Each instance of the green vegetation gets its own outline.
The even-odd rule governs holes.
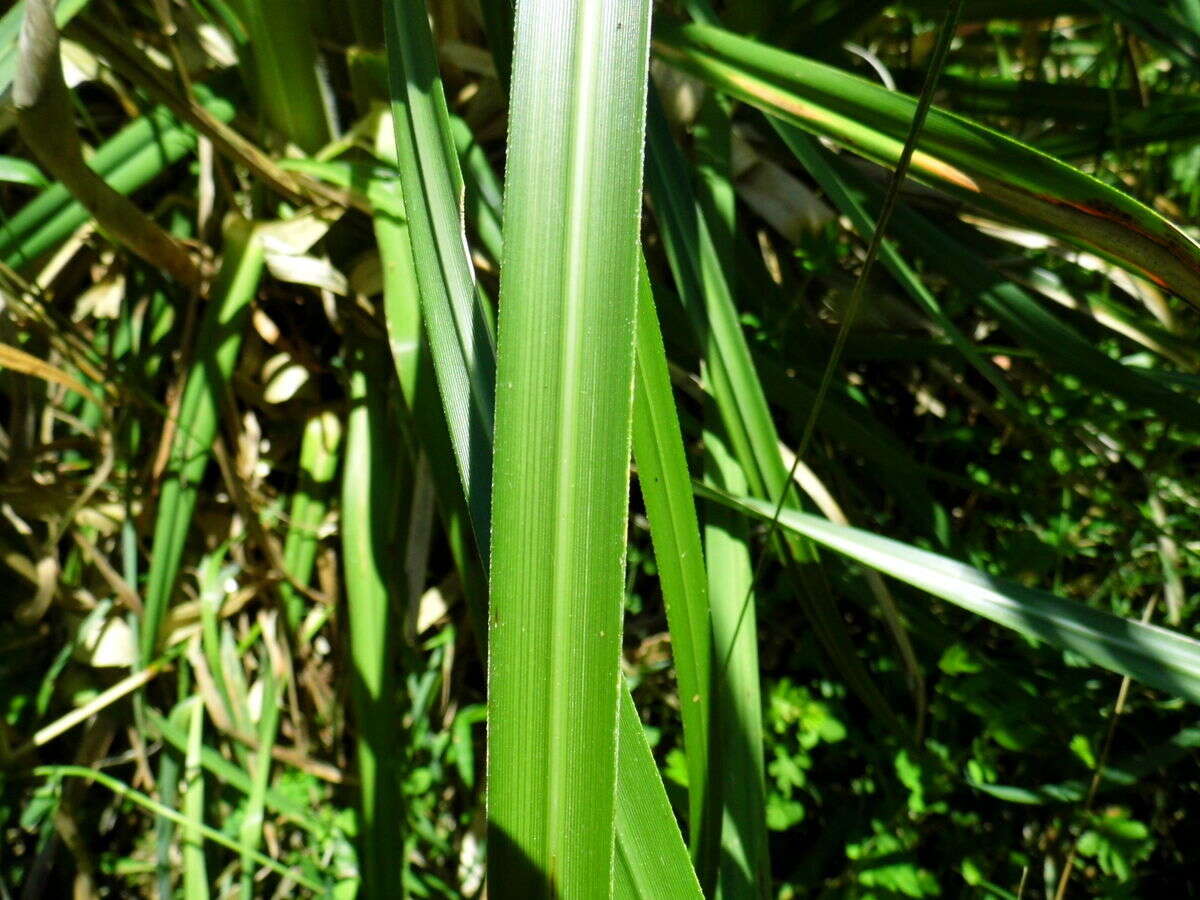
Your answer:
[[[0,897],[732,898],[1141,897],[1190,892],[1200,758],[1200,493],[1195,479],[1200,377],[1200,2],[1101,0],[522,0],[20,0],[0,16],[0,585]]]

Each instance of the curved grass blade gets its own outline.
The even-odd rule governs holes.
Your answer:
[[[1124,23],[1134,32],[1178,63],[1190,67],[1194,70],[1200,70],[1200,37],[1193,24],[1165,9],[1163,5],[1125,0],[1090,0],[1092,5]]]
[[[0,106],[8,106],[11,99],[10,91],[17,69],[19,51],[18,42],[21,24],[25,14],[25,0],[17,0],[0,18]],[[64,27],[89,4],[90,0],[59,0],[55,7],[55,22],[60,29]],[[11,110],[0,111],[0,129],[6,127],[8,123],[4,118]]]
[[[377,179],[371,181],[367,191],[374,208],[373,223],[383,269],[383,305],[389,345],[404,401],[414,420],[413,436],[429,464],[442,522],[470,612],[472,627],[482,654],[486,657],[487,581],[476,547],[470,511],[463,493],[456,458],[438,394],[434,366],[422,322],[419,287],[413,261],[408,226],[397,184]]]
[[[496,896],[606,896],[612,892],[620,649],[633,378],[641,172],[651,5],[647,0],[595,0],[568,7],[549,0],[523,2],[517,15],[505,204],[497,383],[489,667],[489,878]]]
[[[0,182],[24,185],[41,189],[49,187],[50,182],[36,164],[28,160],[6,155],[0,157]]]
[[[1064,650],[1075,652],[1101,667],[1193,702],[1200,702],[1200,641],[1161,627],[1119,617],[1049,593],[988,576],[971,566],[888,538],[787,509],[779,517],[780,526],[803,535],[843,555],[994,622]],[[757,518],[770,518],[773,510],[760,500],[736,497],[697,484],[697,493]]]
[[[184,815],[175,810],[158,803],[151,798],[101,771],[74,765],[47,765],[37,767],[32,771],[35,776],[44,778],[75,777],[98,783],[118,796],[179,825],[193,827],[202,838],[238,853],[243,849],[241,845],[218,830],[203,824],[196,825]],[[299,871],[287,867],[256,850],[249,851],[250,857],[257,863],[309,890],[320,896],[328,895],[328,888]]]
[[[1200,245],[1163,217],[1131,197],[1066,164],[970,120],[936,109],[931,110],[911,165],[913,174],[971,203],[998,212],[1089,249],[1200,305]],[[887,166],[897,162],[917,100],[828,66],[705,25],[666,23],[655,34],[655,51],[665,61],[770,114],[810,132],[827,136]]]
[[[903,258],[891,241],[885,240],[880,247],[880,260],[917,304],[933,318],[954,347],[973,368],[994,386],[999,394],[1017,410],[1024,406],[998,368],[983,357],[944,312],[937,300]],[[847,216],[861,236],[866,237],[874,233],[875,221],[852,193],[829,162],[827,154],[813,139],[793,126],[772,118],[771,123],[787,145],[843,214]]]
[[[152,660],[160,636],[159,631],[176,585],[186,539],[197,500],[197,494],[219,426],[221,399],[236,363],[247,318],[263,271],[264,253],[252,223],[235,218],[225,230],[225,257],[196,339],[194,359],[182,397],[177,428],[161,492],[148,573],[139,648],[143,664]]]
[[[1022,288],[994,270],[968,246],[911,209],[896,209],[895,220],[898,232],[904,234],[907,246],[919,253],[997,316],[1020,341],[1057,368],[1074,373],[1087,383],[1123,398],[1135,406],[1150,408],[1172,421],[1200,426],[1200,405],[1186,393],[1180,393],[1107,356],[1083,335],[1039,303]],[[844,166],[841,171],[848,180],[855,176]]]
[[[21,139],[43,167],[69,190],[72,194],[95,217],[107,236],[180,284],[198,290],[206,278],[184,246],[120,192],[113,189],[86,164],[83,145],[76,124],[72,96],[64,81],[58,28],[53,0],[27,0],[20,41],[20,59],[12,92]]]

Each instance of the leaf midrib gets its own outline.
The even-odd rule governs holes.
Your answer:
[[[574,23],[570,85],[576,87],[569,103],[569,144],[564,219],[567,224],[567,252],[563,283],[564,318],[563,323],[562,379],[558,382],[559,448],[556,478],[556,515],[553,554],[553,598],[550,606],[552,645],[550,708],[550,772],[547,821],[552,849],[567,830],[559,789],[563,769],[561,752],[563,731],[570,724],[563,721],[563,714],[569,707],[563,650],[569,643],[570,616],[561,616],[562,598],[567,598],[573,569],[571,564],[572,478],[578,476],[574,437],[578,418],[579,372],[573,363],[581,353],[581,304],[586,301],[586,286],[580,278],[583,267],[576,263],[586,252],[589,218],[584,212],[590,168],[586,163],[592,143],[598,33],[603,11],[595,1],[582,4]]]

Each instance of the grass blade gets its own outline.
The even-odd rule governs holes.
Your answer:
[[[670,632],[683,723],[688,775],[689,816],[692,857],[703,884],[715,884],[721,826],[719,793],[708,784],[715,768],[709,746],[714,734],[711,712],[713,681],[713,660],[707,583],[697,518],[664,348],[645,262],[639,265],[639,293],[636,330],[633,448],[642,496],[646,507]]]
[[[719,878],[720,896],[761,897],[769,895],[769,885],[765,880],[770,870],[768,855],[762,707],[758,657],[758,637],[749,532],[743,517],[712,503],[705,508],[705,546],[709,591],[712,602],[713,643],[716,657],[724,665],[715,700],[719,742],[713,753],[720,761],[721,792],[725,822],[722,834]],[[737,493],[746,491],[746,477],[719,430],[719,421],[704,431],[706,482]],[[709,402],[711,418],[718,418]]]
[[[752,356],[741,327],[738,310],[711,230],[687,179],[687,165],[669,132],[660,103],[652,92],[648,127],[646,179],[666,252],[684,307],[704,353],[705,373],[736,459],[743,469],[752,495],[796,502],[778,447],[778,436]],[[900,728],[893,711],[860,662],[817,566],[815,548],[802,540],[777,546],[796,584],[807,612],[825,648],[852,687],[877,714]]]
[[[200,765],[223,785],[227,785],[249,797],[255,789],[252,779],[245,769],[228,760],[213,748],[206,746],[201,748]],[[326,839],[329,834],[327,826],[318,822],[291,796],[278,790],[268,787],[264,794],[264,801],[267,807],[307,831],[317,839]],[[176,708],[168,719],[151,708],[147,708],[147,718],[153,732],[174,749],[182,753],[187,750],[187,731],[177,719],[180,707]]]
[[[168,167],[194,151],[197,137],[192,130],[182,125],[164,108],[156,108],[123,129],[98,148],[88,161],[88,165],[119,194],[129,194],[144,185]],[[21,268],[54,247],[91,218],[91,213],[61,184],[53,184],[0,225],[0,259],[12,268]],[[232,120],[235,110],[231,102],[198,88],[197,98],[209,112],[223,121]]]
[[[665,791],[649,752],[626,757],[639,769],[619,772],[622,783],[637,799],[635,803],[617,808],[618,819],[632,806],[645,811],[632,822],[622,823],[617,840],[626,841],[644,833],[651,842],[654,836],[679,831],[666,799]],[[455,413],[465,407],[445,402],[447,385],[480,392],[475,405],[485,411],[491,409],[491,392],[495,374],[490,355],[471,356],[450,351],[431,354],[448,419],[454,420]],[[491,534],[489,486],[480,484],[469,473],[478,472],[478,462],[473,460],[472,454],[481,452],[490,463],[492,424],[489,412],[485,425],[479,432],[485,444],[478,447],[466,440],[453,443],[453,454],[457,463],[473,530],[484,564],[488,562],[486,538]],[[431,345],[446,348],[471,345],[471,330],[459,335],[454,329],[460,324],[471,325],[472,319],[458,320],[449,307],[449,293],[439,290],[432,295],[424,290],[422,281],[422,308],[429,314],[425,321]],[[677,842],[681,852],[664,858],[674,884],[683,884],[694,878],[682,842]],[[430,62],[420,73],[419,83],[428,85],[438,80],[437,72]],[[433,129],[424,133],[424,140],[440,140],[440,133]],[[640,892],[633,896],[648,896],[645,886],[624,885]],[[429,198],[418,198],[421,208],[427,211],[432,208]],[[388,62],[392,63],[398,51],[394,40]],[[402,260],[398,245],[394,245],[393,261]],[[426,88],[426,94],[440,96],[440,89]],[[434,149],[423,157],[436,159],[440,151]],[[452,207],[447,217],[457,220],[458,212]],[[420,238],[413,236],[414,255]],[[429,311],[440,304],[442,308],[434,315]],[[392,263],[385,264],[385,272],[392,270]],[[423,18],[416,23],[424,29]]]
[[[383,269],[383,305],[389,344],[403,397],[414,422],[412,433],[427,460],[436,491],[440,515],[471,614],[471,623],[481,651],[486,654],[486,578],[476,547],[471,516],[463,491],[449,430],[442,409],[428,340],[422,322],[420,295],[404,209],[397,184],[374,179],[368,190],[374,208],[373,223]]]
[[[1016,409],[1021,409],[1023,404],[995,365],[984,359],[944,312],[936,299],[890,241],[881,242],[879,252],[881,262],[919,305],[930,315],[963,358],[996,388],[998,394]],[[862,237],[866,238],[875,231],[875,220],[854,196],[829,163],[827,156],[814,140],[793,126],[771,119],[772,123],[784,141],[843,214],[847,216]]]
[[[258,848],[262,838],[267,791],[270,783],[271,763],[271,751],[275,743],[279,720],[283,685],[279,682],[268,654],[264,654],[262,669],[262,701],[258,734],[258,748],[255,756],[251,790],[239,835],[243,849],[241,855],[242,879],[242,897],[253,897],[253,861],[249,852]]]
[[[312,416],[305,425],[300,451],[300,467],[299,482],[293,496],[288,519],[288,530],[283,549],[283,565],[291,581],[284,581],[280,587],[289,633],[298,636],[304,616],[305,598],[292,582],[307,586],[311,578],[319,545],[319,531],[327,513],[335,475],[340,458],[342,424],[332,412],[323,412]]]
[[[637,710],[628,691],[621,691],[620,715],[614,879],[614,896],[620,900],[699,900],[703,895],[695,875],[690,869],[679,870],[678,861],[688,856],[678,829],[674,827],[655,827],[659,822],[672,826],[674,816],[662,786]]]
[[[184,891],[185,900],[208,900],[208,879],[202,834],[205,799],[203,775],[200,764],[200,754],[203,736],[204,708],[202,703],[197,699],[193,701],[184,771],[183,812],[188,821],[182,832],[183,851]]]
[[[194,828],[203,839],[240,853],[242,848],[237,842],[211,826],[196,824],[179,812],[156,802],[149,797],[101,771],[74,765],[47,765],[37,767],[32,771],[35,776],[44,778],[61,777],[76,777],[95,782],[105,787],[121,798],[126,799],[156,815],[166,818],[177,824]],[[326,896],[328,892],[325,886],[300,872],[291,870],[256,850],[250,854],[254,861],[320,896]]]
[[[473,272],[463,227],[463,184],[424,2],[417,0],[391,0],[385,18],[394,120],[404,202],[423,312],[446,417],[475,526],[487,517],[486,511],[474,508],[477,503],[486,506],[492,471],[490,452],[494,414],[495,349],[491,328],[476,293]],[[489,534],[476,534],[483,559],[489,557]]]
[[[971,203],[997,211],[1089,249],[1200,305],[1200,245],[1157,213],[1131,197],[1062,162],[967,119],[936,109],[931,110],[911,165],[915,175]],[[917,100],[842,71],[711,27],[668,23],[655,34],[655,50],[665,61],[707,81],[718,89],[805,130],[824,135],[888,166],[898,160]]]
[[[196,504],[198,484],[203,477],[219,426],[221,398],[237,360],[245,323],[263,271],[264,254],[252,224],[244,220],[233,220],[225,232],[225,258],[196,340],[195,358],[183,393],[176,432],[160,497],[148,575],[139,649],[144,664],[153,657],[159,637],[159,631],[178,578],[186,538]]]
[[[248,41],[239,49],[244,53],[249,86],[263,117],[276,131],[308,153],[314,153],[330,140],[330,127],[319,76],[317,46],[307,3],[288,0],[233,0],[246,32]]]
[[[379,898],[402,896],[404,807],[400,791],[401,713],[396,704],[395,655],[397,635],[391,601],[392,587],[403,583],[397,563],[404,557],[399,529],[402,491],[411,483],[405,457],[390,448],[395,424],[388,415],[386,391],[390,366],[381,346],[364,343],[350,348],[350,396],[352,408],[348,418],[342,489],[342,553],[347,589],[351,654],[353,661],[352,696],[359,737],[357,749],[361,787],[360,829],[365,896]]]
[[[882,536],[787,509],[778,518],[781,527],[806,536],[839,553],[987,619],[1061,649],[1073,651],[1101,667],[1194,702],[1200,702],[1200,641],[1170,630],[1113,615],[1049,593],[991,577],[966,564]],[[735,497],[699,486],[701,494],[757,518],[770,519],[773,509],[759,500]]]
[[[497,390],[489,667],[489,877],[498,896],[606,896],[612,889],[620,645],[633,379],[642,144],[651,4],[642,0],[584,3],[574,7],[536,0],[521,5],[517,16],[506,187]],[[529,668],[528,660],[549,654],[543,665]]]

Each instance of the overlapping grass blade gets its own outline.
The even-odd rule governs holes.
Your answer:
[[[264,253],[251,222],[233,218],[225,232],[225,257],[196,339],[194,359],[182,397],[174,439],[161,493],[150,559],[139,647],[143,663],[148,662],[155,653],[161,625],[176,586],[186,538],[197,500],[198,485],[207,467],[210,451],[218,431],[222,398],[237,360],[244,329],[263,269]]]
[[[1121,617],[1049,593],[991,577],[964,563],[862,530],[787,509],[779,517],[780,526],[805,536],[843,555],[994,622],[1064,650],[1075,652],[1097,665],[1193,702],[1200,702],[1200,641],[1164,628]],[[736,497],[698,485],[697,492],[754,517],[770,519],[774,509],[760,500]]]
[[[711,714],[713,683],[713,659],[707,583],[698,523],[664,348],[646,266],[640,261],[636,331],[633,448],[640,488],[649,521],[660,583],[667,612],[684,732],[684,744],[687,762],[691,851],[702,884],[714,884],[721,830],[721,799],[709,783],[717,769],[710,745],[716,735]]]
[[[983,357],[944,312],[936,299],[890,241],[885,241],[880,248],[880,260],[920,307],[931,316],[954,347],[973,368],[996,388],[998,394],[1003,397],[1017,410],[1023,405],[997,367]],[[784,141],[835,204],[851,221],[861,236],[868,236],[874,232],[875,222],[829,163],[825,152],[806,134],[796,128],[778,120],[771,120]]]
[[[263,795],[266,807],[308,832],[316,839],[326,839],[329,834],[328,826],[318,821],[288,793],[279,789],[268,787]],[[249,797],[256,788],[249,773],[238,765],[229,761],[216,750],[206,745],[200,750],[200,765],[217,781],[232,788]],[[168,745],[181,753],[187,750],[187,731],[177,719],[181,707],[177,707],[168,719],[153,709],[147,708],[147,718],[152,733],[159,737]]]
[[[912,164],[913,174],[971,203],[1003,214],[1094,251],[1200,305],[1200,246],[1170,222],[1135,199],[1055,159],[967,119],[936,109],[931,110]],[[842,71],[711,27],[665,23],[654,35],[657,55],[725,92],[805,130],[832,138],[852,149],[889,166],[898,160],[917,100]]]
[[[758,636],[749,530],[743,517],[717,505],[708,503],[704,511],[704,533],[709,591],[712,607],[713,645],[721,670],[715,701],[720,740],[713,754],[719,761],[720,792],[726,821],[722,833],[719,879],[720,897],[764,897],[769,893],[765,875],[770,871],[768,855],[761,688],[758,661]],[[710,401],[705,416],[713,420],[704,431],[705,482],[733,492],[746,492],[746,479],[742,468],[733,456],[720,429],[720,418]]]
[[[706,578],[709,589],[715,674],[713,761],[712,792],[720,797],[717,811],[722,823],[711,827],[721,833],[716,873],[701,869],[701,881],[711,895],[767,897],[770,866],[767,846],[761,698],[758,658],[758,624],[748,528],[735,515],[710,505],[705,511]],[[726,272],[741,274],[735,258],[736,194],[732,180],[732,125],[729,99],[713,93],[702,103],[693,132],[696,161],[696,198],[713,238],[713,246]],[[746,490],[745,476],[724,442],[717,406],[709,398],[704,405],[704,476]],[[705,0],[691,3],[693,15],[713,23],[717,19]],[[706,381],[712,366],[708,360],[701,360],[701,372]]]
[[[621,629],[637,289],[638,239],[650,8],[645,0],[563,6],[546,0],[522,4],[516,23],[501,283],[493,501],[489,676],[489,877],[497,896],[606,896],[612,889]]]
[[[1177,63],[1191,67],[1195,70],[1200,69],[1200,36],[1195,29],[1194,23],[1166,8],[1170,4],[1150,4],[1127,0],[1090,0],[1091,5],[1121,21],[1140,37],[1158,48]]]
[[[25,11],[25,0],[17,0],[0,19],[0,95],[6,105],[9,98],[9,92],[17,69],[19,32]],[[89,4],[91,0],[58,0],[55,9],[55,21],[60,29],[64,27]]]
[[[399,528],[408,505],[402,501],[411,488],[411,470],[404,453],[394,453],[395,421],[388,413],[387,398],[391,367],[381,344],[357,341],[349,350],[349,396],[352,406],[348,418],[342,484],[342,556],[347,592],[351,656],[353,663],[351,691],[358,734],[357,750],[360,785],[360,828],[365,896],[376,898],[402,897],[404,805],[400,789],[403,756],[401,714],[396,701],[395,665],[398,635],[391,597],[404,582],[398,562],[405,556]]]
[[[1107,356],[1068,323],[1048,310],[1021,287],[996,271],[969,246],[912,209],[899,207],[894,214],[898,232],[904,234],[906,245],[923,256],[1001,320],[1015,336],[1056,368],[1074,374],[1095,387],[1112,393],[1136,406],[1150,408],[1174,422],[1200,424],[1200,405],[1185,393],[1180,393]],[[857,184],[859,190],[870,190],[843,164],[838,168],[846,182]]]
[[[474,274],[463,229],[463,185],[424,2],[420,0],[388,0],[385,19],[396,141],[404,203],[420,295],[438,384],[474,525],[487,518],[486,507],[492,472],[491,448],[494,417],[495,351],[490,325],[475,290]],[[476,534],[483,558],[488,559],[490,534]]]
[[[703,895],[694,872],[679,860],[686,862],[687,852],[678,829],[674,827],[674,816],[664,791],[634,702],[627,691],[622,691],[620,701],[616,830],[613,895],[620,900],[699,900]],[[655,827],[664,822],[669,827]]]
[[[634,792],[636,802],[618,808],[618,818],[633,806],[644,811],[634,822],[625,823],[618,831],[618,841],[634,840],[634,835],[644,834],[648,845],[657,842],[656,836],[679,831],[665,801],[665,792],[650,753],[631,754],[627,759],[641,768],[632,772],[620,771],[621,789]],[[447,352],[440,355],[432,353],[434,366],[438,371],[438,381],[444,392],[447,383],[483,394],[475,403],[479,409],[490,409],[495,370],[461,353]],[[483,431],[487,444],[481,448],[473,448],[469,441],[453,444],[454,456],[462,476],[461,484],[467,492],[482,492],[483,496],[469,498],[467,505],[470,511],[472,529],[482,550],[486,548],[485,538],[491,533],[490,506],[487,495],[490,486],[477,484],[478,480],[467,476],[474,470],[470,454],[481,450],[490,460],[491,448],[491,420]],[[432,342],[448,347],[471,345],[471,333],[460,335],[453,333],[456,327],[472,328],[474,319],[459,320],[446,308],[425,321]],[[663,858],[662,863],[674,884],[685,884],[695,879],[681,842],[677,842],[680,852]],[[624,896],[648,896],[645,885],[618,880],[617,887]],[[422,295],[422,308],[429,311],[431,303],[449,305],[448,293],[440,292],[432,296]],[[428,85],[438,80],[436,68],[430,63],[420,74],[419,82]],[[448,418],[464,407],[445,404]],[[457,217],[457,211],[452,207],[450,217]],[[468,362],[476,368],[466,372]],[[388,61],[395,55],[394,43]],[[677,844],[659,844],[669,849]],[[643,871],[639,869],[632,875],[636,876]],[[426,198],[422,203],[427,207],[429,202]]]
[[[413,420],[412,435],[426,458],[435,487],[440,515],[471,614],[471,622],[482,653],[486,653],[486,578],[480,560],[448,426],[443,414],[427,337],[423,327],[417,280],[402,199],[396,184],[377,177],[371,181],[367,190],[374,208],[373,223],[383,269],[383,305],[389,345],[404,400]]]
[[[705,373],[732,450],[754,496],[795,500],[779,450],[779,438],[741,326],[728,279],[710,229],[688,181],[686,163],[670,135],[660,103],[652,92],[648,127],[646,180],[666,252],[683,304],[704,354]],[[853,688],[878,716],[896,724],[895,715],[859,659],[816,565],[816,554],[812,545],[803,540],[778,546],[798,587],[805,609],[825,648]]]
[[[164,108],[155,108],[123,129],[98,148],[87,162],[117,193],[129,194],[147,183],[171,165],[193,152],[196,146],[196,136],[192,130],[182,125]],[[53,184],[11,217],[0,222],[0,259],[8,266],[19,269],[52,248],[89,220],[90,214],[62,184]],[[233,104],[198,85],[196,96],[207,110],[223,121],[230,121],[235,113]]]
[[[116,795],[133,803],[156,815],[166,818],[178,825],[191,826],[201,838],[238,853],[242,850],[241,845],[218,830],[202,823],[196,824],[179,812],[163,805],[102,771],[74,765],[45,765],[33,769],[33,775],[43,778],[75,777],[92,781],[105,787]],[[290,869],[256,850],[249,854],[255,862],[309,890],[320,896],[328,895],[328,887],[300,871]]]

